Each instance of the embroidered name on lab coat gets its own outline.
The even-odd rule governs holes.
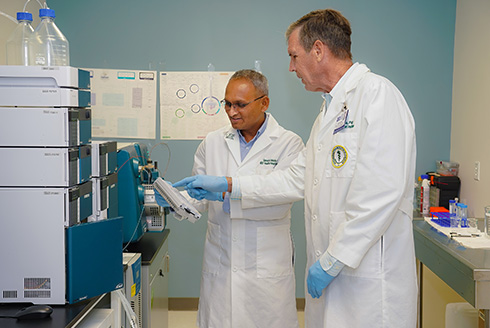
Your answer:
[[[230,132],[224,137],[227,139],[235,140],[234,139],[234,133]]]
[[[339,168],[343,166],[346,162],[348,158],[348,155],[346,150],[343,146],[339,145],[336,145],[332,150],[331,156],[333,168]]]
[[[263,159],[260,163],[260,165],[271,165],[276,166],[277,164],[277,159]]]

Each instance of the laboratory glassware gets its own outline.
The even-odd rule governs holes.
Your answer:
[[[69,42],[54,22],[55,15],[55,11],[51,9],[40,9],[39,14],[41,21],[34,31],[30,39],[30,44],[29,61],[30,65],[51,66],[69,66],[70,62],[69,57]]]
[[[32,14],[27,12],[17,12],[17,18],[18,24],[10,36],[6,43],[6,59],[8,65],[21,65],[25,66],[29,65],[29,39],[34,31],[31,25],[32,19]]]

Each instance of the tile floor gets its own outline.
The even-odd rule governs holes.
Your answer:
[[[195,311],[169,311],[169,328],[196,328],[196,324],[197,312]],[[298,316],[299,324],[300,328],[304,328],[304,311],[298,311]]]

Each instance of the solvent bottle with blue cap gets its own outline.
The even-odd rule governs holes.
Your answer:
[[[31,25],[32,20],[32,14],[27,12],[17,12],[17,18],[18,24],[8,39],[6,43],[6,60],[8,65],[21,65],[25,66],[29,65],[29,40],[34,30]]]
[[[421,175],[422,180],[421,189],[421,213],[423,217],[428,217],[429,215],[430,206],[429,202],[430,190],[430,185],[429,176],[426,174],[422,174],[424,175]]]
[[[465,228],[469,227],[468,226],[467,219],[467,205],[465,204],[460,204],[460,227]]]
[[[34,31],[30,39],[30,44],[29,61],[30,65],[47,66],[69,66],[70,62],[69,57],[69,42],[54,22],[55,16],[55,11],[48,8],[39,9],[39,15],[41,21]]]

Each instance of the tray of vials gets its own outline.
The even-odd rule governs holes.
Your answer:
[[[431,212],[431,221],[443,227],[450,227],[450,213],[448,212]]]

